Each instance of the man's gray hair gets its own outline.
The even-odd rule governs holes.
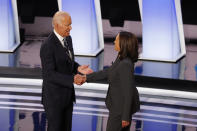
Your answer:
[[[62,24],[61,23],[64,17],[65,19],[66,16],[70,16],[67,12],[59,11],[55,13],[52,20],[52,24],[53,28],[56,24],[60,25],[58,24]]]

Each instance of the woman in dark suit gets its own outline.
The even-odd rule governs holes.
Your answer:
[[[86,82],[94,82],[94,81],[106,79],[108,81],[109,85],[109,86],[105,102],[106,106],[109,110],[109,116],[107,126],[107,131],[129,131],[132,118],[132,115],[140,109],[139,95],[135,84],[134,71],[134,63],[137,61],[138,57],[138,43],[137,39],[135,35],[129,32],[121,32],[116,36],[116,40],[114,41],[115,45],[115,50],[119,52],[117,58],[113,64],[108,68],[104,70],[97,72],[95,72],[86,76]]]

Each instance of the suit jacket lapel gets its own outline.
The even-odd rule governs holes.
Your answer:
[[[73,70],[74,64],[74,56],[72,44],[72,40],[70,36],[68,37],[67,41],[69,45],[69,50],[71,51],[72,59],[70,57],[69,53],[66,48],[64,48],[59,40],[54,33],[53,31],[53,34],[55,38],[56,39],[54,39],[57,46],[61,51],[62,49],[63,54],[65,55],[66,59],[70,64],[71,70]]]
[[[74,54],[72,42],[71,36],[69,36],[68,35],[67,40],[69,47],[70,52],[71,50],[72,59],[74,62]]]
[[[72,62],[72,61],[68,53],[67,52],[66,48],[63,47],[61,43],[57,37],[54,33],[53,31],[52,33],[53,39],[55,44],[59,50],[60,51],[64,52],[63,53],[63,56],[64,54],[66,58],[71,64]],[[72,54],[72,53],[71,52],[71,54]]]
[[[72,60],[69,55],[69,57],[71,61],[72,67],[72,71],[74,68],[73,69],[74,65],[74,60],[75,62],[74,57],[74,51],[73,50],[71,37],[69,36],[67,41],[69,46],[69,51],[70,49]]]

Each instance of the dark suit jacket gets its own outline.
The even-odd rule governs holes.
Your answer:
[[[75,95],[73,83],[74,79],[74,75],[75,73],[76,75],[79,64],[74,61],[74,60],[70,59],[69,55],[67,54],[67,50],[62,46],[59,40],[54,33],[53,31],[44,42],[41,47],[40,52],[42,67],[43,86],[42,91],[42,102],[46,108],[53,106],[56,108],[56,104],[57,105],[67,106],[71,102],[75,101]],[[67,37],[67,41],[69,45],[69,47],[72,53],[72,58],[74,58],[74,56],[71,36]]]
[[[108,81],[109,85],[109,86],[106,99],[106,105],[109,110],[112,114],[121,115],[122,119],[123,120],[130,121],[133,114],[139,110],[140,108],[139,95],[135,84],[134,73],[134,63],[128,58],[121,60],[117,58],[113,65],[106,69],[102,71],[92,73],[92,74],[87,75],[87,82],[94,82],[94,81],[106,79]]]

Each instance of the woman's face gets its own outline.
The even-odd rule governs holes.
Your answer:
[[[115,50],[119,52],[120,51],[119,38],[119,33],[116,37],[115,41],[114,42],[115,46],[114,47]]]

